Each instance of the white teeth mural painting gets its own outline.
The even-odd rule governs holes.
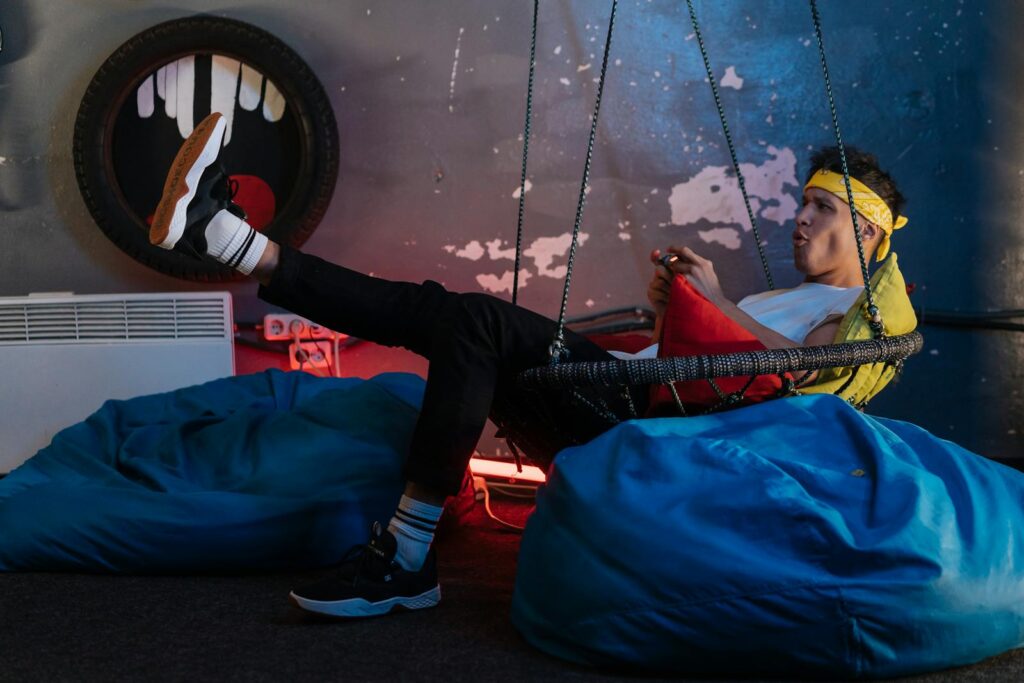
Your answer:
[[[210,66],[210,95],[211,111],[219,111],[225,116],[227,127],[223,144],[229,145],[236,106],[247,111],[254,111],[262,105],[262,116],[269,122],[277,122],[283,117],[286,106],[283,96],[275,85],[256,70],[231,58],[213,55]],[[158,100],[162,100],[165,114],[177,121],[179,132],[184,140],[191,133],[195,124],[193,117],[193,104],[195,96],[195,56],[187,56],[163,66],[143,82],[137,90],[137,110],[140,118],[149,118],[155,113]]]

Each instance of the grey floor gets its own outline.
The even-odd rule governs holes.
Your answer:
[[[0,681],[139,681],[215,680],[219,681],[416,680],[560,680],[613,681],[637,679],[620,673],[601,672],[556,660],[532,648],[518,635],[508,619],[519,537],[494,526],[478,504],[457,528],[449,528],[439,543],[444,601],[435,609],[358,622],[323,621],[289,606],[285,596],[294,584],[329,574],[329,570],[284,574],[122,577],[67,574],[0,574]],[[1024,681],[1024,651],[1015,651],[970,667],[903,680],[936,682],[991,681]],[[523,503],[500,503],[501,513],[513,520],[525,515]]]

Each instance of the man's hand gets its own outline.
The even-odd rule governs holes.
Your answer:
[[[669,264],[673,274],[682,274],[686,276],[691,285],[713,303],[720,306],[725,301],[725,297],[711,261],[698,255],[691,248],[670,246],[667,251],[668,254],[677,257]],[[652,261],[656,253],[660,255],[657,249],[652,254]]]
[[[655,266],[655,271],[649,284],[647,292],[647,297],[655,311],[656,315],[660,318],[666,309],[671,289],[671,284],[674,274],[661,263],[662,252],[656,249],[651,252],[650,259]]]

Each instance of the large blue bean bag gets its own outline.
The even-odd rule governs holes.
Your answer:
[[[422,398],[423,380],[413,374],[384,374],[369,380],[315,378],[306,373],[275,371],[229,378],[173,392],[122,401],[110,401],[88,419],[59,433],[50,445],[0,481],[0,571],[63,570],[98,572],[162,572],[271,570],[313,567],[337,562],[350,546],[365,540],[370,523],[390,517],[403,489],[402,468]]]
[[[652,669],[679,674],[806,676],[845,678],[900,676],[974,662],[1024,644],[1024,476],[907,423],[863,415],[837,397],[822,395],[779,400],[713,416],[632,421],[621,425],[585,445],[565,450],[557,456],[522,540],[513,605],[513,622],[530,642],[549,653],[577,662]]]

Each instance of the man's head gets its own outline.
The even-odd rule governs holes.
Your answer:
[[[842,163],[837,147],[826,147],[813,154],[807,180],[812,186],[805,188],[803,195],[803,208],[798,212],[793,237],[794,264],[797,270],[810,277],[860,271],[860,264],[852,222],[842,177]],[[888,248],[888,236],[879,224],[887,222],[880,215],[891,216],[891,223],[902,225],[906,220],[900,220],[904,199],[892,178],[880,168],[875,157],[851,147],[845,147],[850,177],[862,184],[885,203],[876,213],[868,211],[867,203],[858,210],[858,222],[866,259],[870,259],[881,243],[886,242],[884,249]],[[818,171],[828,171],[832,183],[823,183]]]

